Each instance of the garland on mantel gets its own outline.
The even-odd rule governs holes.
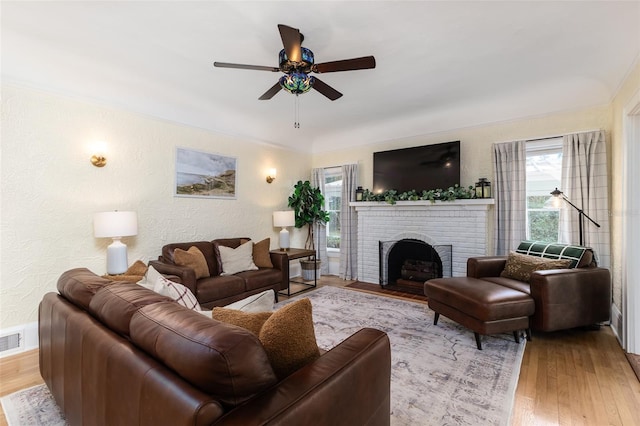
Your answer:
[[[362,201],[372,201],[376,202],[383,201],[389,204],[396,204],[397,201],[413,201],[428,200],[432,202],[439,201],[453,201],[457,199],[472,199],[476,198],[475,189],[472,185],[466,188],[456,185],[445,190],[439,189],[418,192],[417,190],[412,190],[405,192],[399,193],[395,190],[387,190],[381,193],[376,194],[364,188]]]

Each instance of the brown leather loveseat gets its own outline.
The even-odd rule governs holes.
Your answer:
[[[43,378],[70,425],[327,425],[390,425],[390,347],[387,335],[379,330],[362,329],[312,362],[279,381],[276,376],[258,339],[245,329],[216,321],[134,283],[108,281],[83,268],[66,271],[58,281],[58,293],[46,293],[39,307],[40,369]]]
[[[251,243],[250,238],[226,238],[209,241],[202,241],[166,244],[162,249],[162,253],[156,261],[150,261],[149,265],[154,267],[159,272],[166,275],[174,275],[179,277],[182,284],[189,288],[203,308],[211,309],[216,306],[224,306],[254,294],[273,289],[277,297],[278,291],[288,288],[289,270],[289,261],[285,252],[268,254],[274,267],[240,272],[232,275],[221,275],[222,270],[220,256],[217,245],[227,246],[235,249],[245,242]],[[178,249],[187,250],[195,245],[204,254],[210,276],[197,278],[195,269],[175,264],[174,251]]]

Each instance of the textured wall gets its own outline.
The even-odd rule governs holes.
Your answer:
[[[271,237],[272,248],[277,247],[278,233],[272,226],[271,211],[286,208],[287,197],[297,179],[309,179],[310,161],[309,155],[213,133],[33,90],[3,85],[2,90],[0,301],[0,329],[37,320],[37,308],[44,292],[55,291],[56,280],[63,271],[76,267],[87,267],[100,275],[106,271],[106,248],[110,240],[93,238],[92,219],[94,212],[113,210],[134,210],[138,213],[139,231],[137,236],[123,239],[129,248],[129,264],[138,259],[149,260],[158,256],[163,243],[232,236],[248,236],[254,239]],[[238,157],[237,200],[182,198],[173,197],[175,150],[177,146]],[[103,169],[90,165],[91,147],[97,140],[106,142],[108,164]],[[271,185],[265,182],[267,169],[277,167],[278,177]],[[298,230],[293,230],[292,245],[304,244],[304,234]]]
[[[370,189],[373,185],[373,153],[379,151],[461,140],[461,185],[466,186],[472,185],[481,177],[492,179],[493,174],[491,145],[494,143],[551,136],[586,130],[603,129],[609,132],[611,127],[611,110],[608,105],[584,110],[551,114],[541,117],[537,117],[466,128],[388,141],[381,143],[337,151],[317,153],[313,154],[313,167],[324,167],[355,162],[359,163],[359,181],[362,186]]]

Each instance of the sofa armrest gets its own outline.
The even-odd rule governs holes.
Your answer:
[[[486,277],[498,277],[504,269],[507,260],[507,256],[483,256],[479,257],[472,257],[467,260],[467,277],[479,278]]]
[[[275,269],[281,270],[281,277],[280,290],[284,290],[288,288],[289,284],[289,260],[288,255],[284,252],[270,251],[270,257],[271,261]]]
[[[314,362],[302,368],[280,382],[272,388],[260,394],[229,412],[215,424],[228,425],[311,425],[368,425],[373,426],[390,424],[390,385],[391,363],[390,343],[387,334],[378,330],[365,328],[355,333]]]
[[[149,261],[149,266],[153,266],[158,272],[166,276],[169,275],[173,275],[179,277],[181,284],[189,288],[194,295],[196,295],[196,278],[195,271],[191,268],[176,265],[167,263],[157,260]]]
[[[595,267],[588,268],[560,269],[554,270],[536,271],[531,274],[530,283],[531,295],[535,302],[536,308],[532,326],[535,330],[552,331],[571,328],[599,323],[610,319],[611,299],[611,277],[608,269]]]

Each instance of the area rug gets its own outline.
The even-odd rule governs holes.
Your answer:
[[[311,300],[317,341],[321,348],[328,350],[361,328],[370,327],[385,331],[390,337],[392,356],[391,399],[391,424],[399,426],[412,425],[508,425],[526,340],[517,345],[511,334],[483,336],[483,351],[477,350],[472,332],[441,316],[437,326],[433,326],[433,313],[426,304],[334,287],[322,287],[278,304],[277,307],[306,296]],[[23,425],[57,426],[66,424],[45,384],[2,397],[1,402],[10,426]]]
[[[46,385],[42,384],[10,394],[4,397],[0,398],[3,410],[9,426],[62,426],[67,424],[59,408],[56,404]]]
[[[512,333],[483,337],[483,350],[477,350],[472,332],[441,316],[437,326],[433,326],[433,312],[424,304],[334,287],[324,287],[278,304],[280,306],[305,296],[311,300],[317,341],[321,348],[330,349],[361,328],[370,327],[385,331],[390,338],[392,355],[391,400],[391,425],[508,425],[525,346],[525,338],[518,345],[514,340]]]

